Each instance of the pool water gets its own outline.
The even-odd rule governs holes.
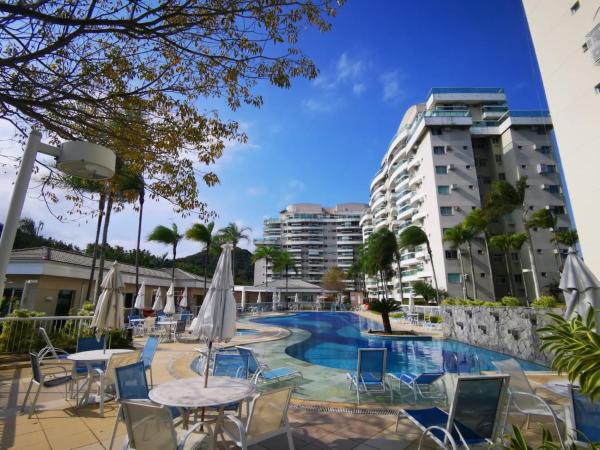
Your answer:
[[[253,335],[257,334],[261,331],[257,330],[251,329],[237,329],[236,331],[236,335],[238,336],[242,336]]]
[[[391,372],[411,372],[416,373],[443,370],[443,351],[455,351],[461,360],[473,354],[478,356],[481,370],[495,370],[492,361],[507,359],[507,355],[451,340],[394,339],[390,339],[361,335],[361,331],[383,329],[381,324],[350,312],[301,312],[292,315],[257,318],[252,321],[269,325],[301,329],[312,333],[309,338],[285,348],[288,355],[313,364],[340,369],[356,370],[358,348],[388,348],[387,370]],[[523,360],[518,360],[524,370],[533,371],[549,370],[541,365]]]

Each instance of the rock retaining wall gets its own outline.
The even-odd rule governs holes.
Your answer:
[[[446,338],[492,350],[523,359],[548,366],[551,360],[549,354],[540,352],[540,340],[536,330],[548,324],[550,320],[547,316],[548,312],[562,313],[562,310],[537,309],[521,307],[496,308],[492,307],[466,307],[442,306],[441,311],[443,318],[443,333]]]

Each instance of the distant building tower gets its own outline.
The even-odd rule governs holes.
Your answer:
[[[462,273],[457,250],[443,241],[444,231],[460,223],[471,210],[482,206],[485,196],[495,180],[505,180],[513,184],[522,176],[528,176],[527,206],[531,211],[543,208],[551,209],[558,219],[558,227],[570,227],[552,142],[552,123],[547,111],[511,111],[508,107],[504,90],[500,88],[433,88],[424,103],[414,105],[407,110],[371,184],[369,208],[363,215],[360,221],[365,241],[372,232],[387,227],[398,236],[409,225],[420,226],[427,233],[433,252],[433,261],[439,285],[453,297],[462,297],[462,280],[466,279],[468,297],[473,297],[471,271],[475,276],[475,285],[479,299],[498,299],[508,293],[510,276],[518,297],[533,296],[533,286],[526,246],[519,252],[510,254],[508,274],[503,253],[492,251],[488,254],[483,234],[472,241],[473,271],[467,252],[463,250],[464,273]],[[548,230],[533,230],[532,234],[539,282],[542,286],[558,282],[558,261]],[[413,284],[418,280],[432,281],[431,266],[425,248],[403,249],[401,257],[403,291],[405,300],[411,293]],[[512,233],[524,230],[520,212],[516,211],[491,226],[491,233]],[[399,280],[394,278],[388,282],[388,291],[400,300]],[[370,279],[367,286],[371,297],[378,296],[376,279]]]
[[[263,238],[254,240],[256,246],[267,245],[288,251],[294,258],[298,269],[298,273],[290,272],[289,277],[319,284],[324,274],[335,265],[347,272],[356,257],[355,248],[362,243],[362,232],[359,223],[362,214],[369,205],[358,203],[346,203],[330,208],[314,204],[292,204],[282,211],[277,219],[266,219],[264,223]],[[281,275],[273,272],[272,262],[269,260],[269,267],[265,268],[265,259],[255,263],[254,284],[258,285],[268,281],[281,278]],[[352,289],[352,282],[348,281],[348,289]]]

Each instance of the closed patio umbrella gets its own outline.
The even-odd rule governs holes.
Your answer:
[[[263,303],[262,302],[261,295],[261,291],[260,293],[259,291],[257,299],[257,304]]]
[[[233,294],[232,254],[233,244],[224,244],[210,285],[198,315],[198,320],[191,333],[207,342],[208,351],[205,368],[205,381],[203,385],[207,386],[211,351],[214,342],[226,342],[234,337],[236,329],[236,303]]]
[[[145,306],[145,293],[146,287],[145,282],[143,282],[140,287],[137,293],[134,305],[134,308],[139,310],[143,310]]]
[[[294,301],[295,303],[299,303],[300,301],[298,293],[296,293],[295,296]]]
[[[91,323],[91,327],[95,329],[97,339],[100,339],[101,335],[112,330],[122,329],[124,326],[124,301],[122,291],[124,284],[120,272],[118,263],[115,262],[101,284],[102,292],[98,300]]]
[[[166,295],[166,304],[163,311],[166,314],[170,315],[175,314],[176,310],[175,301],[175,292],[174,283],[171,283]]]
[[[183,308],[187,308],[188,306],[188,291],[187,287],[185,287],[180,301],[179,304],[179,306]]]
[[[155,312],[161,311],[163,309],[163,305],[162,292],[161,288],[159,287],[156,292],[156,294],[154,302],[152,308]]]
[[[583,317],[586,317],[590,309],[595,310],[595,321],[596,331],[600,334],[600,282],[577,254],[573,248],[569,248],[569,252],[566,259],[559,286],[564,293],[567,306],[564,318],[568,319],[577,312]]]

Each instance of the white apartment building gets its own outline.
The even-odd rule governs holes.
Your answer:
[[[582,252],[586,262],[596,274],[600,274],[600,235],[596,230],[598,215],[597,207],[600,196],[600,186],[597,169],[600,165],[600,0],[565,0],[559,1],[537,0],[523,0],[524,6],[556,132],[556,138],[560,148],[560,155],[574,216],[574,220],[579,234]]]
[[[547,111],[511,111],[508,107],[504,90],[500,88],[433,88],[424,103],[414,105],[407,110],[381,162],[381,167],[371,183],[369,208],[361,218],[364,241],[374,231],[386,226],[398,236],[409,225],[419,226],[427,233],[432,248],[434,265],[439,287],[448,291],[450,296],[462,297],[461,279],[466,279],[468,297],[473,297],[470,260],[465,249],[462,253],[465,273],[461,273],[457,251],[442,240],[445,230],[460,223],[470,211],[481,206],[494,180],[505,180],[513,184],[522,176],[528,176],[526,202],[529,210],[550,208],[558,218],[558,226],[566,228],[569,224],[551,137],[552,123]],[[483,236],[472,243],[475,284],[478,299],[496,299],[508,294],[509,281],[502,253],[491,251],[489,257]],[[532,230],[535,259],[541,286],[558,282],[560,258],[555,256],[549,230]],[[410,285],[419,280],[433,281],[432,269],[425,248],[417,248],[414,252],[404,249],[401,257],[403,292],[406,301],[411,293]],[[512,253],[510,262],[516,294],[520,297],[534,298],[534,288],[525,245],[520,253]],[[524,231],[520,213],[516,211],[491,226],[493,234]],[[388,283],[388,291],[393,292],[396,299],[400,299],[398,279],[394,278]],[[371,297],[377,296],[375,280],[369,280],[367,286]],[[521,274],[521,264],[526,272]]]
[[[268,219],[264,220],[263,238],[254,240],[256,246],[267,245],[282,249],[291,253],[294,258],[298,271],[289,273],[289,277],[317,284],[321,283],[323,275],[332,267],[337,266],[347,272],[354,260],[356,247],[362,243],[362,232],[358,221],[368,205],[360,203],[346,203],[330,208],[315,204],[291,204],[280,212],[277,219]],[[281,278],[281,274],[273,273],[272,261],[267,268],[265,259],[255,263],[254,284],[258,285],[271,280]],[[348,280],[347,285],[348,290],[352,290],[352,281]]]

